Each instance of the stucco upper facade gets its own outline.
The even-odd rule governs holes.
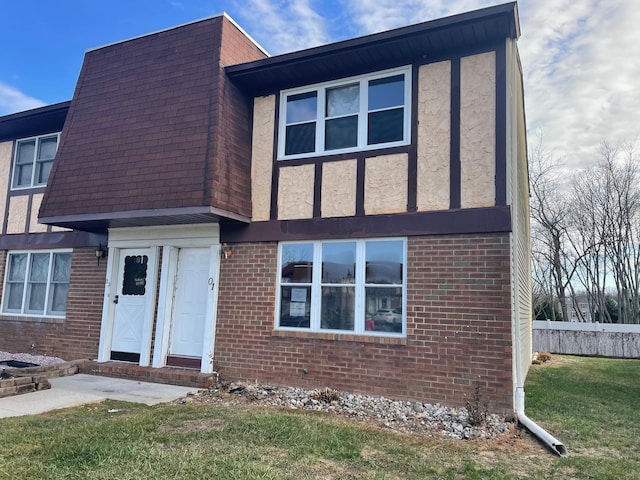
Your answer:
[[[448,210],[453,207],[450,190],[452,104],[451,99],[451,60],[415,66],[417,73],[417,95],[412,105],[417,107],[413,117],[419,126],[416,139],[399,153],[361,154],[364,159],[364,215],[392,214]],[[496,51],[459,57],[459,120],[460,208],[496,207]],[[252,192],[253,222],[271,220],[272,193],[277,199],[274,220],[314,219],[314,193],[316,168],[310,164],[289,166],[290,161],[282,160],[276,163],[277,182],[271,182],[276,134],[276,94],[254,98],[254,111],[252,145]],[[318,161],[322,167],[319,185],[320,218],[356,216],[357,159],[322,157]],[[410,182],[415,185],[415,206],[410,206],[408,196]],[[410,172],[409,155],[414,156],[418,168]],[[273,185],[277,185],[277,192],[272,191]]]

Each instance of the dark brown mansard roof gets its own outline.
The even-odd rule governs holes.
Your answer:
[[[520,34],[516,1],[392,30],[242,64],[227,67],[226,72],[237,85],[254,95],[263,95],[278,90],[363,73],[377,69],[409,64],[419,59],[437,58],[485,44],[511,38],[517,39]]]
[[[88,231],[104,231],[107,227],[211,222],[224,217],[247,222],[251,214],[250,183],[250,106],[246,97],[228,79],[224,72],[224,66],[266,57],[265,53],[225,15],[215,17],[88,51],[83,64],[39,215],[40,222]]]

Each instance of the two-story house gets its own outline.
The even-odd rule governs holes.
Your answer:
[[[516,389],[522,387],[531,358],[531,324],[527,169],[522,75],[516,43],[519,33],[516,4],[511,3],[287,54],[271,57],[225,14],[88,51],[70,104],[64,125],[28,132],[15,128],[0,147],[7,202],[2,239],[4,277],[1,348],[26,349],[32,344],[62,357],[95,356],[100,362],[121,361],[157,368],[174,365],[221,372],[225,377],[310,387],[322,386],[423,401],[462,405],[478,381],[495,411],[513,412]],[[39,152],[61,131],[54,166],[40,164]],[[39,315],[31,315],[30,298],[38,287],[52,303],[38,303]],[[36,111],[0,118],[0,127],[17,119],[36,115]],[[24,195],[13,186],[32,176]],[[47,183],[35,173],[52,167]],[[38,279],[48,258],[48,282]],[[66,292],[66,313],[56,310]],[[74,245],[70,237],[86,240]]]

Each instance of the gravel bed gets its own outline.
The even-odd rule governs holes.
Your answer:
[[[339,415],[376,425],[382,428],[419,436],[466,440],[491,439],[512,431],[513,423],[508,422],[498,415],[488,414],[485,424],[478,426],[470,425],[467,408],[455,408],[416,402],[393,400],[383,397],[353,394],[330,389],[311,390],[289,387],[276,387],[267,385],[240,383],[230,383],[223,386],[201,391],[180,401],[180,403],[225,404],[256,404],[272,407],[320,411]]]
[[[0,351],[0,361],[12,360],[31,363],[42,366],[48,365],[52,365],[66,362],[62,359],[57,357],[52,357],[44,355],[33,355],[25,353],[14,353],[4,352]]]

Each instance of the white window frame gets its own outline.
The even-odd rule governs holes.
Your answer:
[[[347,153],[409,145],[411,141],[411,84],[412,80],[411,65],[357,76],[281,91],[280,96],[278,136],[278,160],[285,160]],[[403,140],[397,141],[367,145],[368,99],[368,81],[404,74],[404,97]],[[348,85],[359,82],[360,88],[358,119],[358,139],[356,147],[326,150],[324,148],[325,124],[326,119],[325,110],[327,89]],[[287,100],[290,96],[313,92],[317,92],[315,149],[313,152],[285,155]]]
[[[43,187],[47,185],[48,181],[44,183],[35,183],[36,168],[40,143],[44,140],[55,137],[56,139],[56,153],[59,146],[60,140],[60,132],[53,133],[18,139],[15,143],[13,158],[12,175],[10,185],[11,190],[20,190]],[[32,160],[31,180],[29,185],[13,186],[16,178],[18,155],[20,144],[31,141],[35,141],[34,156]]]
[[[406,319],[407,284],[407,239],[402,237],[392,237],[394,238],[325,240],[280,242],[278,246],[277,278],[276,301],[274,324],[276,330],[302,332],[379,336],[406,337],[407,324]],[[339,243],[347,243],[350,242],[356,243],[355,301],[354,330],[338,330],[321,328],[322,285],[327,285],[322,282],[322,244]],[[312,282],[296,284],[302,286],[311,286],[310,327],[295,327],[279,326],[280,320],[282,276],[282,260],[283,246],[296,244],[313,245],[313,259]],[[366,330],[366,286],[373,287],[402,288],[402,325],[401,332],[376,331]],[[402,263],[402,284],[387,285],[383,284],[365,284],[366,252],[366,242],[383,242],[385,241],[399,241],[403,242]]]
[[[73,255],[73,249],[58,249],[54,250],[14,250],[7,252],[5,264],[5,276],[3,284],[2,299],[2,308],[0,314],[5,315],[40,318],[66,318],[66,311],[61,313],[55,312],[48,313],[50,306],[50,294],[51,286],[55,283],[52,279],[54,254],[68,254]],[[31,256],[34,254],[49,254],[49,262],[45,295],[45,305],[42,313],[36,313],[28,311],[27,306],[27,294],[29,286],[29,272],[31,264]],[[27,254],[27,262],[25,276],[23,283],[22,296],[22,303],[20,311],[12,310],[7,310],[8,292],[7,286],[10,270],[10,260],[12,255],[17,255],[19,254]],[[69,285],[71,279],[69,277]]]

